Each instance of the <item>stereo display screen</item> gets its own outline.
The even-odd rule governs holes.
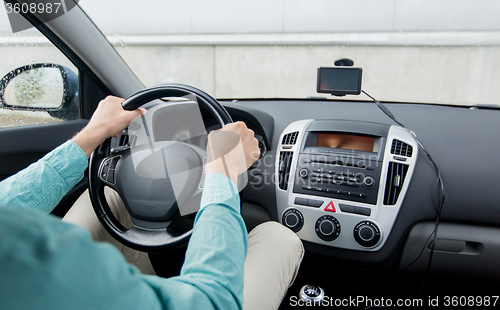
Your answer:
[[[375,138],[373,137],[357,135],[353,135],[333,133],[318,133],[316,146],[319,147],[336,148],[363,151],[374,152],[374,146]]]

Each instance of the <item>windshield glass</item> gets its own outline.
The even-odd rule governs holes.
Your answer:
[[[86,0],[79,3],[103,32],[129,66],[146,86],[172,82],[192,85],[202,89],[218,98],[305,98],[332,95],[316,93],[317,67],[332,66],[336,59],[345,57],[354,60],[354,66],[363,68],[362,88],[377,99],[387,101],[450,104],[459,105],[500,104],[495,91],[500,82],[500,19],[497,15],[500,10],[500,1],[494,0],[415,0],[411,1],[383,0],[261,0],[247,1],[225,0],[202,0],[180,1],[163,0],[106,2],[95,0]],[[364,96],[347,95],[347,99],[369,99]]]

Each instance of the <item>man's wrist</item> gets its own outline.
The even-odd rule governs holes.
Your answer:
[[[71,139],[74,142],[80,147],[87,157],[90,157],[91,153],[95,150],[95,148],[104,142],[106,138],[104,134],[97,128],[92,128],[86,127]]]
[[[228,170],[229,170],[222,158],[217,158],[219,159],[213,160],[210,162],[206,163],[205,167],[205,171],[206,175],[210,174],[211,173],[217,173],[225,175],[232,180],[235,185],[237,184],[238,176],[239,175],[234,175],[230,174]]]

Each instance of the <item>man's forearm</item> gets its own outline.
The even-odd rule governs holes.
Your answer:
[[[78,145],[71,141],[68,141],[46,155],[41,159],[27,168],[8,178],[0,183],[0,207],[13,207],[37,209],[49,213],[59,202],[66,193],[83,178],[83,174],[88,165],[87,158]]]
[[[190,240],[180,278],[199,288],[217,305],[221,308],[236,309],[242,306],[243,296],[243,272],[248,243],[247,231],[243,220],[240,214],[240,202],[238,190],[231,180],[225,176],[217,173],[207,175],[200,211],[197,215],[194,230]]]

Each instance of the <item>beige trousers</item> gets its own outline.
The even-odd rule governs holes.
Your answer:
[[[266,222],[254,228],[248,235],[249,243],[247,256],[244,268],[244,310],[255,310],[278,309],[278,308],[288,289],[293,283],[303,257],[304,250],[300,239],[290,230],[275,222]],[[108,234],[99,221],[92,208],[88,192],[86,190],[80,197],[62,220],[88,229],[93,240],[109,242],[118,248],[123,254],[129,263],[133,264],[146,274],[155,274],[147,253],[137,251],[123,245]],[[118,194],[107,187],[105,193],[109,205],[118,220],[126,227],[131,227],[132,223]]]

